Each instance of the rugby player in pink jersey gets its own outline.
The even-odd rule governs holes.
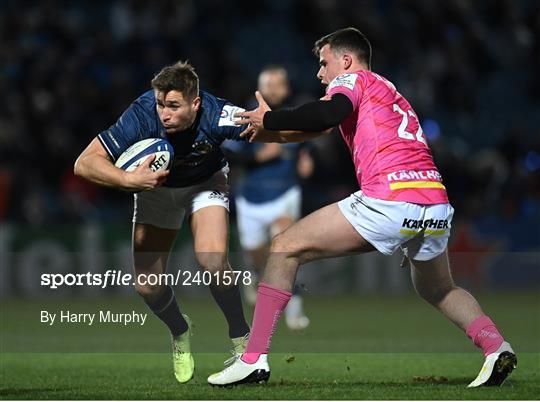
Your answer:
[[[212,385],[229,385],[267,381],[270,375],[267,359],[271,338],[280,316],[289,301],[299,265],[319,259],[376,250],[390,255],[400,247],[410,262],[411,276],[418,295],[430,303],[467,334],[484,353],[485,363],[477,377],[469,386],[500,385],[517,365],[517,359],[509,343],[504,340],[493,321],[486,315],[472,295],[454,284],[448,261],[447,246],[454,209],[449,203],[442,179],[435,165],[417,116],[411,106],[390,81],[370,71],[371,47],[366,37],[357,29],[346,28],[325,36],[316,42],[314,50],[319,59],[320,67],[317,76],[327,88],[325,97],[294,109],[271,111],[258,92],[259,107],[251,112],[236,113],[242,124],[250,123],[250,127],[243,132],[252,140],[282,142],[303,141],[328,132],[338,125],[343,138],[350,150],[361,190],[341,201],[325,207],[300,220],[273,239],[269,258],[259,286],[251,335],[245,353],[230,366],[208,378]]]

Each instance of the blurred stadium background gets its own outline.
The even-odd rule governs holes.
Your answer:
[[[374,45],[373,69],[392,80],[417,110],[456,210],[451,249],[458,263],[454,263],[455,276],[463,284],[476,288],[539,287],[538,259],[540,232],[540,76],[540,4],[536,1],[469,1],[385,0],[373,1],[287,0],[222,2],[217,0],[190,1],[12,1],[0,1],[1,63],[0,85],[6,98],[0,114],[0,247],[2,251],[2,296],[33,295],[40,290],[27,282],[40,271],[38,260],[63,270],[85,271],[100,252],[117,253],[123,266],[129,256],[131,195],[90,184],[74,176],[71,168],[78,154],[97,133],[111,125],[134,98],[149,87],[149,80],[164,65],[187,58],[199,73],[202,87],[239,105],[251,105],[258,72],[267,64],[282,63],[289,72],[294,95],[293,104],[321,96],[323,90],[315,76],[318,66],[310,50],[315,39],[342,26],[356,26],[366,33]],[[323,263],[328,269],[310,270],[308,281],[311,292],[409,290],[408,279],[397,270],[398,256],[391,261],[376,255],[344,263]],[[357,189],[349,156],[338,134],[315,142],[312,151],[316,164],[314,175],[303,181],[304,214],[342,198]],[[178,247],[189,254],[189,236],[185,229]],[[239,252],[233,223],[231,252]],[[66,253],[82,253],[81,262]],[[342,271],[337,277],[330,269]],[[311,276],[323,276],[319,282]]]
[[[73,161],[94,136],[111,125],[132,100],[149,88],[149,81],[162,66],[187,58],[199,73],[202,88],[242,106],[251,104],[258,72],[267,64],[282,64],[289,70],[295,104],[320,97],[324,91],[315,76],[318,65],[310,50],[318,37],[341,27],[354,26],[368,34],[374,48],[373,69],[393,81],[417,111],[456,210],[450,247],[456,281],[464,287],[487,294],[493,309],[526,306],[532,317],[522,338],[530,352],[538,340],[540,273],[540,124],[540,5],[538,1],[406,0],[352,1],[310,0],[218,1],[158,1],[126,0],[86,2],[45,0],[20,2],[0,0],[0,86],[5,98],[0,113],[0,263],[4,350],[18,351],[24,329],[15,324],[21,316],[37,322],[29,326],[39,334],[37,298],[60,309],[60,299],[79,299],[126,298],[142,311],[144,307],[131,288],[93,289],[86,287],[50,291],[39,285],[39,274],[115,270],[130,271],[131,195],[91,184],[73,176]],[[321,262],[304,268],[299,280],[306,287],[306,310],[337,294],[362,304],[362,296],[402,295],[405,301],[413,294],[406,270],[399,269],[400,255],[389,258],[374,254]],[[303,182],[304,214],[348,195],[357,189],[350,158],[338,134],[314,142],[315,173]],[[190,234],[184,226],[170,265],[193,269]],[[231,256],[236,266],[243,266],[233,218]],[[206,292],[201,286],[182,289],[180,298],[198,298]],[[233,184],[242,178],[233,172]],[[345,306],[341,298],[335,306]]]
[[[112,268],[129,272],[132,195],[87,183],[73,175],[73,162],[92,137],[111,125],[134,98],[149,88],[149,80],[163,66],[187,58],[200,75],[201,87],[240,106],[252,104],[258,72],[268,64],[283,64],[289,72],[295,104],[320,97],[324,91],[315,76],[319,64],[311,53],[312,43],[322,35],[346,26],[356,26],[370,37],[374,50],[373,69],[393,81],[413,106],[419,116],[456,211],[450,247],[455,279],[463,286],[478,293],[523,351],[538,352],[540,325],[540,79],[540,3],[535,0],[335,0],[277,0],[243,1],[196,0],[158,1],[128,0],[100,1],[0,1],[0,87],[5,96],[0,112],[0,273],[2,352],[40,351],[168,351],[166,332],[155,319],[138,332],[121,328],[47,328],[39,323],[39,309],[96,309],[100,307],[146,310],[131,288],[119,287],[103,290],[86,287],[50,290],[39,285],[39,273],[102,272]],[[298,281],[306,286],[306,309],[313,322],[307,333],[293,339],[281,328],[276,339],[276,350],[299,352],[473,351],[467,340],[433,311],[414,298],[407,271],[399,268],[401,256],[385,257],[375,254],[320,262],[304,268]],[[311,150],[315,163],[314,175],[302,181],[304,214],[346,196],[357,189],[350,158],[338,134],[315,141]],[[73,363],[35,363],[36,377],[16,354],[4,357],[2,367],[18,368],[1,374],[11,388],[2,396],[42,398],[44,394],[20,391],[33,381],[34,387],[59,387]],[[203,327],[196,350],[222,352],[226,347],[221,318],[202,287],[177,288],[180,300],[198,315]],[[183,228],[171,264],[174,268],[194,269],[189,229]],[[244,267],[234,222],[231,218],[231,257],[236,267]],[[80,381],[96,377],[90,366],[79,372]],[[171,397],[158,392],[168,389],[157,380],[157,398]],[[396,321],[406,323],[396,335],[391,326]],[[538,376],[538,359],[531,357],[534,375]],[[472,377],[481,361],[469,362]],[[170,373],[164,357],[160,374]],[[241,179],[241,171],[233,172],[233,183]],[[59,399],[78,395],[51,393]],[[417,333],[425,324],[433,332]],[[216,366],[209,360],[202,373]],[[52,380],[44,374],[50,368],[55,376]],[[420,370],[432,374],[429,364]],[[294,371],[292,378],[305,376]]]

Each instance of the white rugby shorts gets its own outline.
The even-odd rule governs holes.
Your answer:
[[[153,190],[140,192],[134,195],[134,204],[133,223],[144,223],[167,229],[180,229],[185,215],[189,215],[207,206],[222,206],[229,211],[229,187],[227,181],[227,174],[229,170],[227,165],[204,182],[188,187],[175,188],[171,187],[159,187]]]
[[[391,255],[399,248],[403,249],[404,254],[413,260],[427,261],[432,259],[444,252],[447,246],[454,210],[450,204],[423,205],[406,202],[382,200],[369,197],[359,191],[337,203],[343,214],[361,236],[383,254]]]
[[[294,186],[277,198],[271,201],[263,203],[250,203],[243,197],[238,197],[236,201],[238,230],[241,244],[244,249],[251,250],[255,249],[269,242],[271,238],[271,226],[273,222],[282,217],[289,217],[294,221],[299,220],[301,213],[301,190],[299,186]]]

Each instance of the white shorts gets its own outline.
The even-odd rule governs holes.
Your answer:
[[[227,181],[228,166],[217,172],[206,181],[189,187],[176,188],[170,187],[159,187],[153,190],[140,192],[134,195],[134,206],[133,223],[144,223],[167,229],[180,229],[185,215],[190,215],[198,210],[208,206],[222,206],[229,211],[229,200],[228,196],[229,188]]]
[[[236,201],[238,230],[239,230],[240,242],[243,248],[249,250],[255,249],[269,242],[271,238],[270,230],[272,223],[281,217],[289,217],[295,221],[300,218],[301,210],[301,189],[296,185],[277,198],[271,201],[263,203],[250,203],[243,197],[238,197]]]
[[[375,199],[367,196],[359,191],[338,203],[340,210],[361,236],[383,254],[392,255],[398,248],[402,249],[406,256],[414,260],[428,261],[443,253],[447,246],[454,210],[450,204],[421,205],[413,203]]]

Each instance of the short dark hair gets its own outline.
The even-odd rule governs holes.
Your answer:
[[[268,64],[270,65],[266,65],[260,72],[260,74],[270,72],[278,72],[283,74],[286,76],[288,75],[287,71],[285,67],[279,64]]]
[[[186,100],[192,100],[199,94],[199,79],[193,67],[188,62],[178,61],[177,63],[165,67],[152,79],[151,84],[155,90],[166,93],[173,90],[180,91]]]
[[[261,70],[259,74],[259,79],[263,74],[270,73],[278,73],[282,74],[288,85],[289,82],[288,73],[285,67],[281,65],[277,64],[270,64],[268,65],[267,65]]]
[[[365,62],[370,69],[371,67],[371,57],[372,51],[370,42],[364,34],[357,29],[352,27],[341,29],[325,36],[316,41],[314,46],[313,51],[318,58],[322,47],[328,44],[333,51],[350,51],[354,53],[359,60]]]

